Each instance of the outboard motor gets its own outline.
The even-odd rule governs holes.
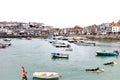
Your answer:
[[[50,53],[54,56],[57,54],[55,53]]]
[[[68,48],[71,47],[68,43],[67,46]]]
[[[119,54],[120,53],[116,50],[113,52],[117,53],[117,57]]]

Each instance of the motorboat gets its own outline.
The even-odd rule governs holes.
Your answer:
[[[111,62],[105,63],[102,65],[113,65],[118,63],[114,61],[113,61]]]
[[[6,41],[2,41],[1,43],[0,41],[0,45],[12,46],[11,45],[11,43]]]
[[[96,46],[96,43],[91,41],[79,40],[81,41],[76,42],[75,44],[82,46]]]
[[[5,38],[2,40],[7,41],[11,41],[11,39],[9,38]]]
[[[73,49],[71,48],[67,48],[64,50],[69,51],[73,51]]]
[[[0,44],[0,48],[6,48],[7,46],[3,44]]]
[[[57,48],[64,48],[62,47],[66,48],[64,47],[70,47],[70,44],[68,44],[60,42],[54,42],[53,45],[54,46]]]
[[[94,69],[86,69],[86,71],[93,72],[104,72],[104,69],[96,68]]]
[[[49,43],[53,43],[58,41],[57,40],[49,40]]]
[[[69,58],[69,54],[58,53],[54,52],[55,53],[51,53],[53,58]]]
[[[103,51],[96,51],[97,55],[100,56],[118,56],[119,54],[120,53],[116,50],[112,51],[101,50]]]

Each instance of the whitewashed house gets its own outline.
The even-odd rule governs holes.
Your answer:
[[[120,24],[115,23],[114,25],[113,23],[112,29],[112,33],[119,33],[120,31]]]

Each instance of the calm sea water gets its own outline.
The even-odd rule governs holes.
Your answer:
[[[72,43],[68,43],[72,46],[73,50],[74,51],[65,51],[65,49],[63,48],[56,48],[51,45],[47,40],[43,39],[22,40],[19,39],[12,39],[11,43],[13,44],[11,46],[6,48],[7,49],[0,49],[0,80],[21,80],[22,75],[20,74],[22,73],[21,66],[25,66],[27,72],[28,80],[33,80],[33,78],[32,74],[37,71],[53,71],[62,74],[62,78],[58,79],[61,80],[116,80],[120,79],[120,57],[97,57],[96,55],[96,51],[99,50],[119,50],[120,52],[120,42],[96,42],[97,46],[79,46]],[[51,57],[51,53],[54,52],[69,53],[69,59],[52,59]],[[94,68],[95,68],[98,67],[105,69],[105,72],[100,73],[86,72],[85,69]],[[119,64],[112,66],[104,66],[103,64],[111,61],[115,61]],[[63,41],[67,43],[69,42]],[[35,79],[38,80],[40,79]]]

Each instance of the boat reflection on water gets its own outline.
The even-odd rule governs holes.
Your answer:
[[[57,58],[53,57],[50,59],[55,60],[69,60],[69,58]]]
[[[59,78],[49,79],[42,79],[34,77],[33,76],[33,80],[59,80]]]
[[[108,58],[119,58],[119,56],[102,56],[96,55],[97,58],[105,59]]]

